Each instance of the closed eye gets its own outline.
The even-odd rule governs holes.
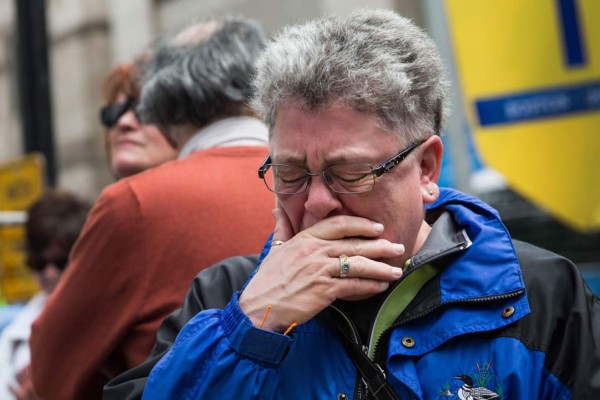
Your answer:
[[[335,179],[344,183],[359,183],[365,179],[370,178],[371,174],[372,173],[364,173],[359,175],[357,174],[337,175],[339,174],[333,175]]]

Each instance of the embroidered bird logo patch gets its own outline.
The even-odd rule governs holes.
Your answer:
[[[454,379],[461,380],[464,384],[457,390],[457,396],[462,400],[499,400],[501,396],[497,393],[484,387],[478,386],[474,387],[472,378],[466,375],[461,375],[459,376],[455,376]]]

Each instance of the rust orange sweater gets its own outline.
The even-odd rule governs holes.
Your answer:
[[[257,177],[256,171],[268,152],[267,147],[221,147],[196,152],[186,158],[174,161],[113,184],[104,190],[96,203],[72,252],[70,264],[42,314],[34,324],[31,337],[32,375],[36,392],[46,400],[101,399],[103,385],[110,379],[145,360],[155,340],[155,333],[164,317],[181,305],[192,280],[199,270],[227,257],[259,252],[273,227],[274,196]]]

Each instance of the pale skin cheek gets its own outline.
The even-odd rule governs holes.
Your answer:
[[[113,151],[114,152],[115,151],[115,147],[116,141],[118,134],[116,130],[117,129],[112,129],[108,131],[107,138],[108,144],[112,152]]]
[[[176,149],[172,148],[162,134],[159,132],[150,131],[145,133],[140,140],[141,149],[143,149],[146,154],[148,163],[156,165],[176,158],[178,153]]]
[[[278,197],[277,202],[277,206],[283,209],[289,220],[292,226],[293,231],[294,235],[307,228],[308,227],[302,227],[302,220],[304,212],[303,203],[297,200],[299,199],[282,199]]]

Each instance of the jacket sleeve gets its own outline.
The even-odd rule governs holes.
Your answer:
[[[36,393],[45,399],[92,399],[101,397],[102,386],[115,371],[101,370],[101,366],[111,357],[126,331],[137,318],[137,311],[144,298],[146,279],[139,271],[148,261],[144,245],[144,228],[140,221],[140,208],[135,196],[127,185],[112,185],[104,191],[94,206],[72,251],[69,265],[55,291],[50,297],[43,312],[33,325],[30,342],[32,362],[32,378]],[[126,360],[117,361],[112,364],[126,364]],[[139,286],[130,284],[139,281]]]
[[[278,383],[278,369],[290,348],[293,339],[284,335],[256,328],[238,306],[238,291],[223,310],[207,310],[200,313],[191,320],[180,333],[172,348],[158,363],[151,372],[142,399],[191,398],[214,399],[234,398],[247,399],[274,399],[275,393]]]
[[[250,255],[230,258],[201,271],[193,281],[192,286],[188,292],[183,306],[164,320],[157,333],[157,338],[150,357],[143,363],[125,372],[109,382],[104,388],[104,400],[124,400],[141,399],[146,383],[151,370],[170,349],[175,341],[177,335],[190,320],[201,311],[209,309],[221,309],[225,307],[234,292],[242,288],[258,260],[258,255]]]
[[[561,259],[565,272],[565,276],[559,286],[555,288],[553,296],[559,296],[564,299],[562,304],[557,304],[557,318],[548,352],[548,361],[547,366],[551,373],[567,386],[572,388],[572,399],[600,398],[600,301],[592,292],[579,273],[577,267],[567,260]]]
[[[523,320],[521,336],[529,339],[529,346],[546,352],[545,369],[563,385],[572,391],[572,398],[577,399],[600,398],[600,302],[583,279],[577,267],[569,260],[552,253],[521,242],[514,241],[523,269],[523,276],[525,280],[531,309],[530,315]]]

